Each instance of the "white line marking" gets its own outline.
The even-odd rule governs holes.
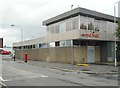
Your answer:
[[[11,79],[5,80],[1,77],[0,76],[0,80],[5,82],[6,81],[11,81]]]
[[[47,77],[49,76],[42,75],[40,74],[41,77]]]
[[[13,63],[13,61],[9,61],[12,63]]]
[[[36,73],[30,71],[26,71],[21,69],[18,69],[14,67],[9,67],[13,72],[14,70],[16,75],[17,74],[25,76],[27,78],[42,77],[49,77],[47,76],[42,74]]]
[[[4,83],[0,82],[0,84],[3,84],[1,85],[6,86]]]

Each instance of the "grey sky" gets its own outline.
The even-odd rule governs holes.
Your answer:
[[[71,9],[71,5],[74,5],[73,8],[79,7],[87,8],[88,9],[93,10],[104,13],[112,15],[114,14],[114,3],[118,1],[119,0],[0,0],[0,37],[3,37],[4,39],[4,45],[11,46],[13,42],[17,42],[20,41],[21,36],[20,31],[20,27],[16,26],[17,27],[11,27],[12,24],[21,26],[23,29],[23,38],[24,40],[44,36],[46,35],[45,28],[46,27],[42,26],[42,21],[43,21],[49,18],[53,17],[62,13],[70,10]]]

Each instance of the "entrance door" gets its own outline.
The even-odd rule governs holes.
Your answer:
[[[87,49],[87,63],[95,63],[95,50],[94,46],[88,46]]]

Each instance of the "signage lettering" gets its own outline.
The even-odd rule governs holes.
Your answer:
[[[80,36],[85,37],[90,37],[95,38],[99,38],[99,34],[97,33],[84,33]]]

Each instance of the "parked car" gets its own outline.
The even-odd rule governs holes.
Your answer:
[[[9,55],[11,53],[9,51],[3,50],[2,49],[1,54],[5,55]]]

